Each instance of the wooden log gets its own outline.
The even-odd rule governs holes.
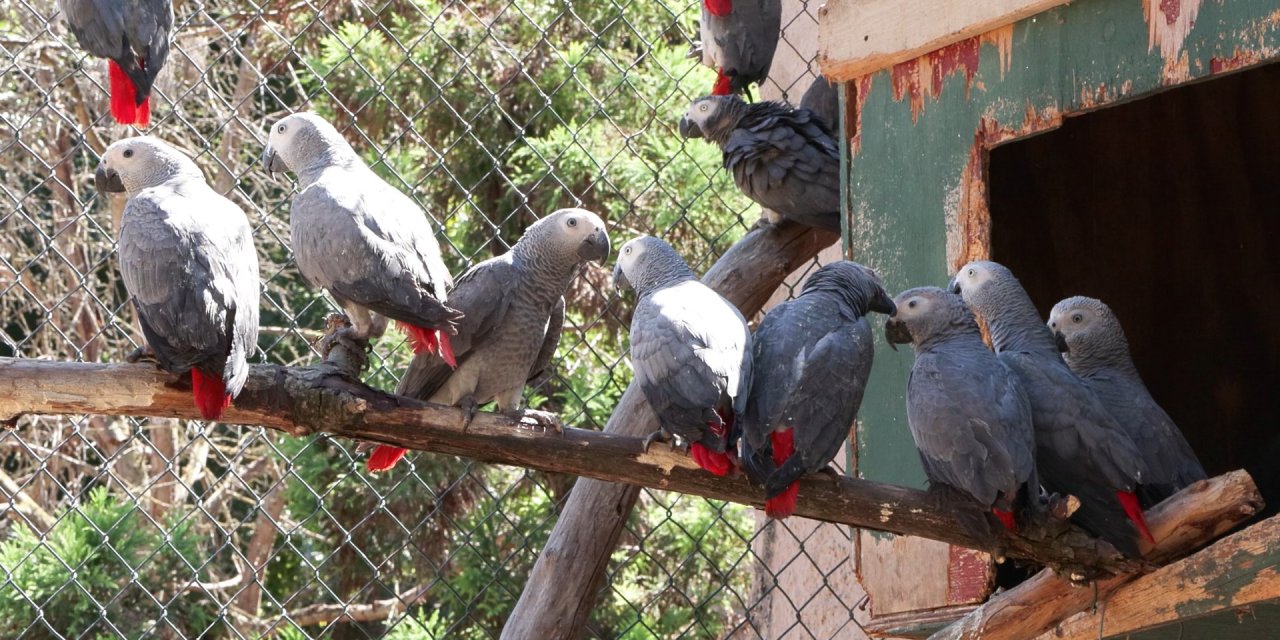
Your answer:
[[[472,458],[477,460],[599,479],[609,488],[621,483],[719,499],[762,508],[765,496],[743,477],[721,479],[700,469],[687,454],[658,443],[646,452],[641,437],[572,428],[556,433],[494,413],[480,412],[465,432],[462,425],[464,413],[456,407],[429,404],[372,389],[340,373],[330,362],[306,368],[252,365],[244,390],[224,416],[224,422],[265,426],[299,436],[323,433]],[[983,516],[973,504],[941,500],[929,492],[854,478],[815,474],[802,479],[796,515],[886,532],[920,536],[1042,562],[1113,571],[1136,568],[1115,556],[1110,546],[1088,539],[1075,546],[1058,541],[1009,538],[998,526],[979,533],[964,525]],[[100,364],[0,358],[0,417],[11,418],[26,414],[109,415],[196,419],[200,416],[191,398],[189,380],[178,379],[147,364]],[[594,514],[590,525],[571,531],[578,536],[599,536],[600,526],[626,514]],[[633,413],[619,414],[634,419],[652,419],[643,403]]]
[[[1138,632],[1175,621],[1181,621],[1269,601],[1280,598],[1280,517],[1272,517],[1228,537],[1194,555],[1139,578],[1117,589],[1092,612],[1079,613],[1052,630],[1040,636],[1038,640],[1086,640]]]
[[[1045,569],[1022,584],[992,599],[960,620],[934,634],[929,640],[1021,640],[1034,637],[1050,629],[1060,621],[1085,609],[1137,577],[1131,573],[1096,581],[1096,589],[1080,585],[1050,569]],[[1144,557],[1153,563],[1161,564],[1191,552],[1252,517],[1263,507],[1263,501],[1251,477],[1242,469],[1191,485],[1146,513],[1146,520],[1157,542],[1154,547],[1144,548]]]
[[[518,602],[504,628],[501,638],[515,640],[526,638],[571,638],[580,636],[602,583],[609,559],[638,496],[638,487],[579,479],[573,489],[547,543],[538,558]],[[839,239],[836,234],[783,223],[767,228],[756,227],[724,254],[704,276],[702,281],[736,304],[747,318],[757,313],[788,275]],[[606,426],[605,433],[641,437],[657,429],[656,419],[634,384],[627,389]]]

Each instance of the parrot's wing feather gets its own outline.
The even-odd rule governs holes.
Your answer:
[[[868,319],[860,318],[821,338],[803,360],[802,369],[790,388],[783,414],[795,430],[794,446],[803,459],[808,472],[819,471],[838,454],[846,441],[862,399],[873,361],[873,338]]]
[[[531,386],[538,386],[550,372],[548,370],[557,348],[562,335],[565,318],[565,301],[563,295],[552,309],[548,322],[544,339],[530,371],[528,380]]]
[[[519,269],[512,263],[510,253],[480,262],[459,276],[449,298],[450,306],[462,312],[464,316],[457,324],[458,333],[451,337],[452,350],[459,366],[463,364],[475,345],[483,343],[497,326],[501,325],[516,296],[521,279]],[[418,398],[429,398],[449,377],[453,369],[435,354],[423,353],[415,356],[397,388],[397,393]]]
[[[369,189],[351,189],[332,180],[323,180],[308,187],[295,197],[292,207],[292,232],[299,267],[318,285],[328,288],[334,295],[399,321],[428,328],[440,328],[451,323],[455,315],[443,302],[449,278],[425,215],[405,196],[377,180]]]

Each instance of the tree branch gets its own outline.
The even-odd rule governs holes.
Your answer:
[[[570,428],[560,435],[492,413],[480,413],[464,432],[462,409],[429,404],[375,390],[340,374],[328,363],[306,368],[254,365],[240,396],[224,416],[225,422],[265,426],[299,436],[324,433],[486,461],[685,493],[761,507],[765,496],[743,478],[719,478],[700,470],[687,455],[658,444],[645,453],[642,438]],[[978,509],[968,504],[940,501],[928,492],[859,479],[818,474],[802,479],[797,515],[887,532],[920,536],[1049,564],[1111,572],[1136,569],[1136,564],[1121,560],[1111,548],[1070,530],[1065,537],[1032,541],[999,534],[987,538],[964,524],[983,519]],[[199,419],[187,383],[146,364],[95,364],[0,358],[0,418],[26,414],[94,414]]]
[[[427,596],[430,592],[429,585],[421,585],[392,597],[365,604],[333,604],[311,605],[283,616],[298,626],[305,626],[342,621],[360,622],[384,620],[408,608]]]

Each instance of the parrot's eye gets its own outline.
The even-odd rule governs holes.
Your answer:
[[[1072,316],[1072,318],[1073,322],[1078,323],[1082,322],[1083,318],[1082,314],[1078,313],[1077,313]]]
[[[278,133],[283,133],[287,130],[287,125],[284,124],[280,124],[277,129]]]
[[[576,227],[578,223],[576,219],[577,218],[569,218],[567,221],[568,226],[571,227]]]
[[[708,109],[708,105],[704,104],[702,105],[700,105],[700,111],[704,112]]]
[[[970,268],[967,272],[967,274],[970,278],[974,277],[976,272],[975,269]]]
[[[913,299],[908,302],[908,307],[914,309],[917,305],[917,301]]]
[[[127,149],[122,152],[122,156],[125,158],[131,158],[134,154],[133,150],[129,149]]]
[[[629,256],[632,252],[632,247],[628,246],[629,247],[625,247],[623,253]]]

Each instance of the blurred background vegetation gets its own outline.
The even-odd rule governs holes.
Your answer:
[[[709,89],[713,74],[689,57],[699,13],[697,2],[531,1],[475,3],[399,0],[381,3],[210,0],[176,3],[176,42],[154,100],[152,133],[195,155],[214,185],[243,206],[254,225],[265,285],[259,361],[302,366],[316,359],[311,344],[332,304],[300,279],[287,249],[290,181],[271,182],[256,162],[267,125],[292,110],[313,109],[333,120],[381,175],[416,198],[443,229],[447,261],[455,273],[510,246],[528,223],[562,206],[583,206],[603,215],[616,247],[636,234],[657,233],[674,243],[698,272],[706,269],[757,217],[720,167],[718,149],[678,138],[675,124],[691,100]],[[265,430],[191,421],[23,418],[16,431],[0,431],[0,486],[16,498],[0,528],[0,637],[278,636],[289,638],[478,638],[497,636],[574,478],[415,453],[392,473],[370,477],[346,440],[291,438]],[[118,277],[112,251],[117,203],[94,196],[90,177],[105,144],[134,132],[113,124],[106,113],[105,64],[83,56],[56,15],[56,3],[0,0],[0,42],[4,49],[0,141],[0,355],[118,362],[141,339]],[[614,558],[590,631],[593,638],[722,637],[741,621],[750,603],[752,517],[746,508],[661,492],[644,492]],[[535,407],[558,412],[574,427],[601,428],[629,380],[624,336],[630,302],[615,299],[605,265],[595,265],[575,282],[554,375],[530,394]],[[376,345],[369,383],[390,390],[410,351],[394,331]],[[379,604],[363,620],[334,622],[349,605]]]

